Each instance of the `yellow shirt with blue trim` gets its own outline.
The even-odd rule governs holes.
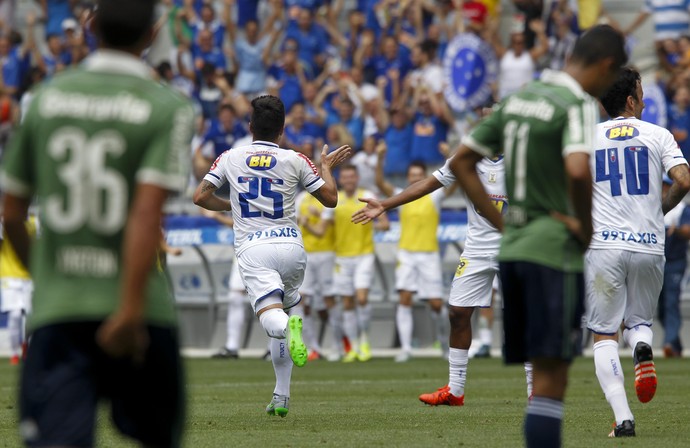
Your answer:
[[[336,256],[345,257],[350,257],[370,254],[374,254],[374,232],[373,221],[364,225],[360,224],[355,224],[351,222],[352,215],[357,211],[362,208],[364,204],[357,199],[362,198],[376,198],[370,191],[358,188],[352,197],[348,197],[344,191],[339,191],[338,196],[338,205],[333,209],[325,208],[321,218],[333,221],[335,248]]]
[[[403,250],[414,252],[435,252],[439,250],[437,232],[440,219],[440,212],[441,202],[445,194],[443,190],[439,189],[430,194],[404,205],[400,209],[399,219],[400,223],[400,231],[399,248]]]
[[[5,231],[3,227],[2,232],[3,243],[0,247],[0,278],[32,279],[28,271],[20,261],[14,249],[8,239]],[[35,238],[37,231],[37,223],[36,218],[32,216],[25,223],[27,231],[32,239]]]
[[[309,253],[320,252],[332,252],[334,249],[334,230],[333,226],[328,226],[323,236],[318,236],[308,231],[307,226],[300,226],[300,230],[302,235],[305,251]],[[321,215],[325,207],[312,195],[304,191],[297,201],[298,205],[297,210],[298,216],[307,216],[309,226],[314,227],[322,220]]]

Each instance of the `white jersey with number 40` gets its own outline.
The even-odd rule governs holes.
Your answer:
[[[661,201],[661,195],[663,174],[675,166],[687,163],[672,135],[669,131],[656,125],[633,118],[618,118],[597,125],[595,152],[590,159],[593,182],[593,195],[592,216],[594,232],[590,248],[599,249],[613,248],[652,254],[664,254],[665,232]]]
[[[303,246],[302,237],[296,221],[296,211],[295,202],[300,184],[311,194],[326,183],[320,178],[314,165],[307,157],[292,150],[284,149],[271,142],[254,141],[251,145],[236,147],[224,152],[213,164],[209,172],[204,178],[218,188],[228,181],[230,185],[230,198],[234,222],[235,248],[237,255],[249,247],[260,244],[290,242]]]

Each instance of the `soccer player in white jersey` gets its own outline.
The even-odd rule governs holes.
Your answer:
[[[465,247],[453,280],[449,299],[450,335],[449,366],[449,384],[432,393],[420,395],[419,399],[426,404],[435,405],[463,406],[464,402],[464,390],[472,335],[471,318],[475,308],[491,306],[493,280],[498,275],[498,264],[497,257],[501,234],[485,218],[478,214],[474,207],[468,207],[468,226]],[[387,210],[406,204],[443,187],[447,187],[455,183],[456,179],[447,163],[425,179],[412,184],[400,193],[380,202],[373,199],[360,199],[368,205],[353,215],[353,222],[365,223]],[[482,158],[477,167],[477,171],[495,206],[503,213],[507,208],[507,197],[504,184],[504,161],[502,157],[494,159]],[[526,364],[527,377],[531,379],[531,366]],[[528,381],[528,397],[531,393],[531,382]]]
[[[195,191],[194,203],[204,208],[219,211],[232,210],[235,234],[235,249],[242,279],[250,298],[252,306],[263,328],[271,339],[271,356],[276,376],[276,385],[272,399],[266,409],[267,414],[284,417],[288,412],[292,365],[303,366],[307,360],[307,349],[302,339],[302,321],[300,316],[285,313],[301,300],[298,292],[303,280],[306,258],[300,231],[296,223],[295,201],[300,185],[328,207],[337,205],[337,188],[330,170],[350,156],[351,148],[345,145],[329,154],[325,145],[321,157],[322,168],[320,177],[312,162],[305,156],[294,151],[280,148],[277,144],[283,132],[285,119],[284,105],[279,98],[267,94],[253,100],[250,127],[253,138],[252,145],[233,148],[219,156]],[[212,193],[225,183],[230,183],[230,200],[220,198]]]
[[[644,105],[639,73],[631,68],[624,68],[617,80],[600,100],[611,119],[597,125],[596,147],[591,162],[593,177],[593,237],[587,253],[585,267],[587,326],[593,332],[596,375],[615,416],[616,425],[609,437],[635,436],[635,420],[628,404],[624,386],[623,372],[618,353],[618,330],[623,322],[623,338],[633,350],[636,394],[643,404],[652,399],[656,391],[657,381],[652,352],[652,321],[663,281],[665,233],[663,215],[677,205],[690,188],[690,177],[686,161],[669,131],[640,119]],[[665,172],[675,181],[671,190],[662,198],[662,179]]]

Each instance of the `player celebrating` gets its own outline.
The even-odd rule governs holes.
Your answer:
[[[640,120],[644,106],[640,75],[634,69],[625,67],[616,81],[601,99],[602,105],[612,119],[597,125],[597,140],[591,166],[594,177],[592,214],[594,231],[585,266],[587,317],[587,326],[593,333],[596,375],[615,416],[616,425],[609,437],[635,436],[635,421],[627,401],[622,368],[618,353],[618,329],[623,321],[623,338],[633,350],[636,394],[643,404],[652,399],[656,391],[657,381],[652,351],[652,319],[663,283],[665,230],[663,215],[675,207],[690,189],[690,176],[686,162],[671,133],[666,129]],[[662,198],[662,180],[666,172],[674,182],[667,194]]]
[[[600,96],[614,82],[621,67],[627,60],[623,36],[608,25],[592,27],[578,39],[563,72],[544,70],[540,79],[507,98],[465,138],[450,165],[459,182],[477,210],[499,230],[503,229],[503,219],[485,191],[476,167],[484,158],[504,153],[506,161],[506,184],[510,207],[506,215],[506,225],[498,256],[504,299],[505,360],[509,363],[531,361],[533,365],[534,393],[526,413],[524,431],[527,447],[560,446],[563,404],[570,362],[578,352],[584,303],[583,255],[592,235],[591,204],[592,180],[589,165],[590,155],[593,149],[597,110],[596,101],[589,95]]]
[[[465,247],[451,287],[449,303],[450,313],[449,383],[433,393],[420,395],[419,400],[430,405],[462,406],[464,402],[464,392],[468,362],[468,353],[472,338],[471,318],[475,308],[490,306],[493,292],[493,282],[498,272],[498,263],[496,259],[501,236],[494,226],[470,206],[468,210],[468,226]],[[447,162],[444,166],[433,173],[433,175],[410,185],[403,191],[381,202],[369,199],[362,199],[368,205],[353,215],[353,222],[365,223],[374,218],[384,211],[415,201],[444,187],[450,187],[457,181]],[[483,159],[478,165],[478,172],[490,195],[495,206],[502,211],[507,210],[507,198],[504,185],[504,162],[502,156],[494,159]],[[531,393],[531,384],[530,377],[531,367],[527,363],[528,379],[528,397]]]
[[[342,297],[343,313],[343,331],[351,345],[351,350],[343,357],[343,362],[366,361],[372,359],[368,334],[372,311],[368,299],[368,294],[373,281],[375,256],[374,255],[374,223],[361,226],[351,223],[351,216],[359,206],[358,198],[374,198],[373,193],[358,187],[359,179],[357,169],[352,165],[345,165],[340,170],[338,179],[341,189],[338,194],[338,208],[324,209],[321,223],[313,229],[315,234],[322,235],[332,226],[334,227],[336,260],[335,264],[333,294]],[[376,224],[376,230],[388,230],[389,224],[386,214],[381,214]]]
[[[350,146],[343,146],[329,154],[325,145],[321,155],[322,167],[320,177],[312,162],[305,156],[294,151],[280,148],[276,143],[282,136],[285,120],[284,104],[275,96],[265,95],[254,99],[250,125],[253,141],[251,145],[234,148],[220,155],[195,191],[194,203],[209,210],[221,211],[232,210],[235,234],[235,250],[243,282],[246,287],[254,310],[271,341],[271,355],[276,377],[276,384],[272,399],[266,409],[267,414],[284,417],[288,414],[292,365],[303,366],[307,361],[307,349],[302,339],[302,318],[295,314],[289,316],[285,313],[300,302],[299,289],[303,281],[306,259],[302,238],[296,220],[295,202],[298,187],[302,186],[325,206],[334,207],[338,201],[337,187],[330,170],[350,156]],[[214,191],[226,183],[230,185],[230,201],[214,195]]]
[[[27,266],[30,245],[24,223],[28,206],[35,193],[40,207],[41,235],[31,253],[31,270],[35,288],[29,326],[32,337],[21,379],[20,404],[22,437],[29,446],[93,446],[96,411],[101,397],[111,402],[112,420],[120,431],[147,446],[179,447],[184,399],[175,312],[165,276],[154,267],[159,244],[162,209],[169,190],[183,190],[186,179],[185,167],[193,129],[193,109],[187,99],[151,79],[151,70],[139,57],[151,43],[155,2],[151,0],[100,0],[91,25],[101,47],[78,67],[57,76],[37,92],[5,156],[2,188],[5,192],[4,223],[7,234],[20,260]]]
[[[447,193],[443,190],[437,190],[402,206],[400,213],[400,237],[395,275],[396,281],[396,289],[399,293],[399,302],[396,313],[396,323],[402,351],[396,356],[396,362],[407,362],[411,356],[413,327],[412,300],[415,291],[420,299],[427,300],[432,312],[431,316],[435,324],[437,340],[441,345],[444,358],[448,355],[448,310],[442,298],[443,293],[442,272],[438,243],[437,230],[440,217],[441,202]],[[386,144],[382,141],[377,148],[377,162],[375,174],[376,184],[380,191],[389,197],[402,191],[386,181],[384,177],[383,167],[386,153]],[[424,179],[426,175],[426,167],[423,163],[413,162],[408,167],[407,176],[408,184],[413,184]]]

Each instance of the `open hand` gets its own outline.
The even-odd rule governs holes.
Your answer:
[[[356,224],[366,224],[379,216],[385,212],[385,210],[382,205],[377,199],[371,198],[359,198],[359,201],[367,204],[366,206],[353,214],[351,221]]]
[[[348,145],[344,145],[329,153],[328,150],[328,145],[324,145],[321,155],[321,164],[329,169],[331,169],[342,163],[352,155],[352,148]]]

